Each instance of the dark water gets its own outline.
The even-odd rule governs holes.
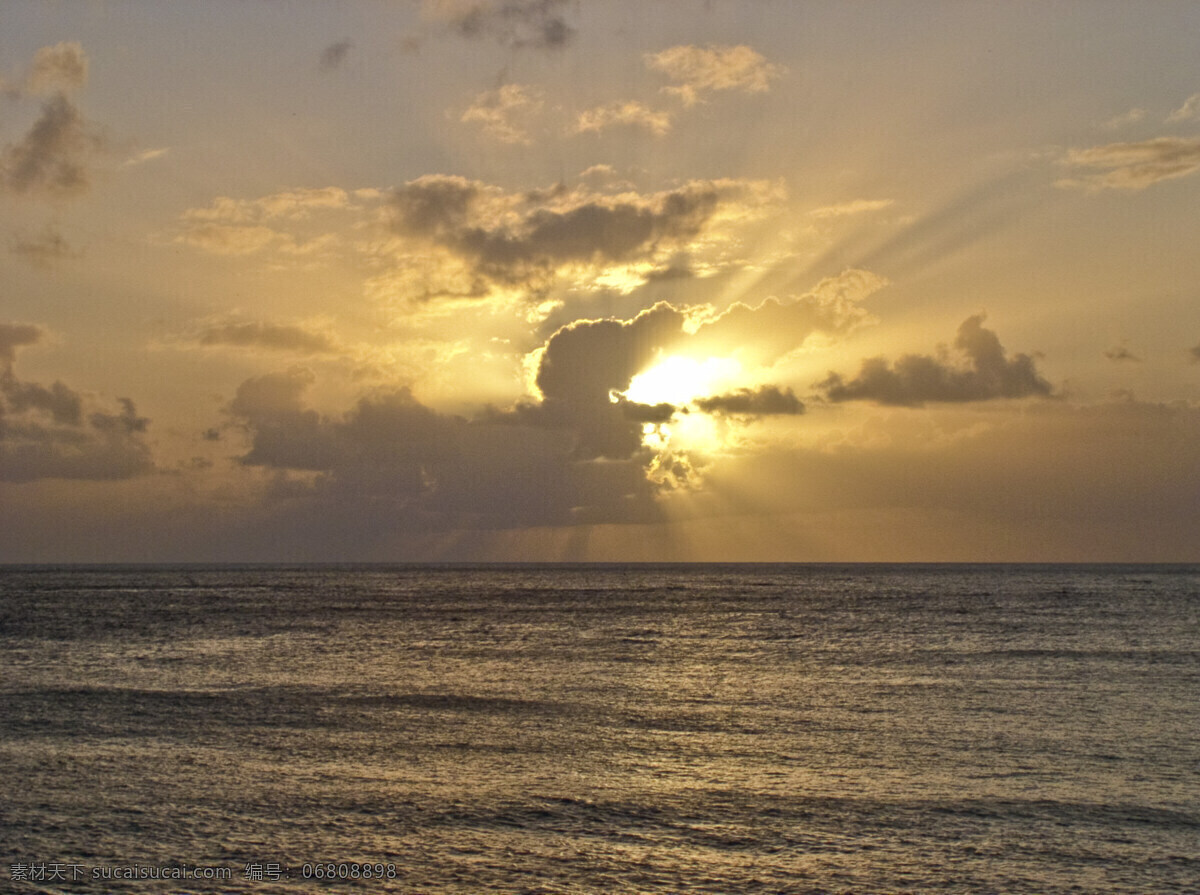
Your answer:
[[[0,569],[0,890],[18,892],[433,892],[1200,893],[1200,567],[611,566],[607,567]],[[124,879],[184,871],[228,879]]]

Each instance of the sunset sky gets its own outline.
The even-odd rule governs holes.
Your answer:
[[[250,0],[192,3],[16,1],[0,11],[0,561],[672,560],[903,561],[1200,560],[1200,5],[1193,2],[689,2],[598,0]]]

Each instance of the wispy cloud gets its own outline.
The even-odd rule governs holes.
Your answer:
[[[1098,173],[1058,181],[1059,186],[1085,189],[1095,191],[1107,189],[1141,190],[1162,181],[1190,175],[1200,169],[1200,140],[1169,137],[1160,137],[1144,141],[1116,143],[1082,149],[1072,149],[1067,154],[1065,163],[1073,167],[1095,169]]]
[[[817,208],[810,212],[811,216],[821,219],[834,218],[873,212],[888,208],[894,204],[894,200],[890,199],[869,200],[865,199],[859,199]]]

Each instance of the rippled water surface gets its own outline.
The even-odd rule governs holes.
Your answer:
[[[580,892],[956,892],[1200,893],[1200,567],[527,566],[499,567],[0,569],[0,762],[5,790],[0,817],[0,888],[17,892]],[[183,866],[225,870],[228,879],[106,879],[104,874],[151,874]]]

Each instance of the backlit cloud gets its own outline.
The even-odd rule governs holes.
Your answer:
[[[692,181],[674,189],[655,193],[607,193],[561,186],[515,194],[460,177],[429,175],[410,182],[392,192],[390,206],[392,231],[401,238],[400,257],[412,251],[430,272],[423,294],[484,296],[497,287],[515,288],[530,296],[542,295],[558,277],[595,277],[609,268],[637,266],[640,281],[653,271],[668,266],[673,255],[720,227],[754,217],[777,198],[777,187],[766,182],[730,180]]]
[[[598,132],[614,127],[632,127],[644,129],[657,136],[662,136],[670,130],[671,118],[668,112],[651,109],[638,101],[613,102],[584,111],[578,114],[574,128],[577,133]]]
[[[1116,189],[1139,190],[1165,180],[1186,176],[1200,170],[1200,140],[1169,137],[1160,137],[1140,142],[1117,143],[1083,149],[1072,149],[1067,154],[1066,163],[1074,167],[1095,169],[1099,173],[1085,174],[1076,178],[1060,180],[1057,185],[1091,190]]]
[[[529,145],[532,141],[527,129],[529,119],[542,109],[543,102],[536,88],[515,84],[506,84],[495,90],[479,94],[461,117],[460,121],[480,124],[484,134],[503,143]]]
[[[1037,371],[1032,357],[1021,353],[1008,358],[996,334],[982,326],[985,317],[979,315],[968,318],[960,327],[954,345],[966,363],[951,363],[945,358],[912,354],[903,356],[892,364],[882,357],[865,360],[858,375],[848,382],[839,374],[833,372],[820,386],[829,400],[836,402],[859,400],[867,400],[886,405],[917,407],[929,402],[963,402],[1051,395],[1052,387]]]
[[[784,73],[782,67],[770,63],[759,53],[746,45],[728,46],[710,45],[706,46],[680,45],[644,57],[649,68],[665,73],[677,86],[666,88],[689,106],[701,101],[707,92],[731,90],[746,92],[764,92],[769,90],[770,82]]]

